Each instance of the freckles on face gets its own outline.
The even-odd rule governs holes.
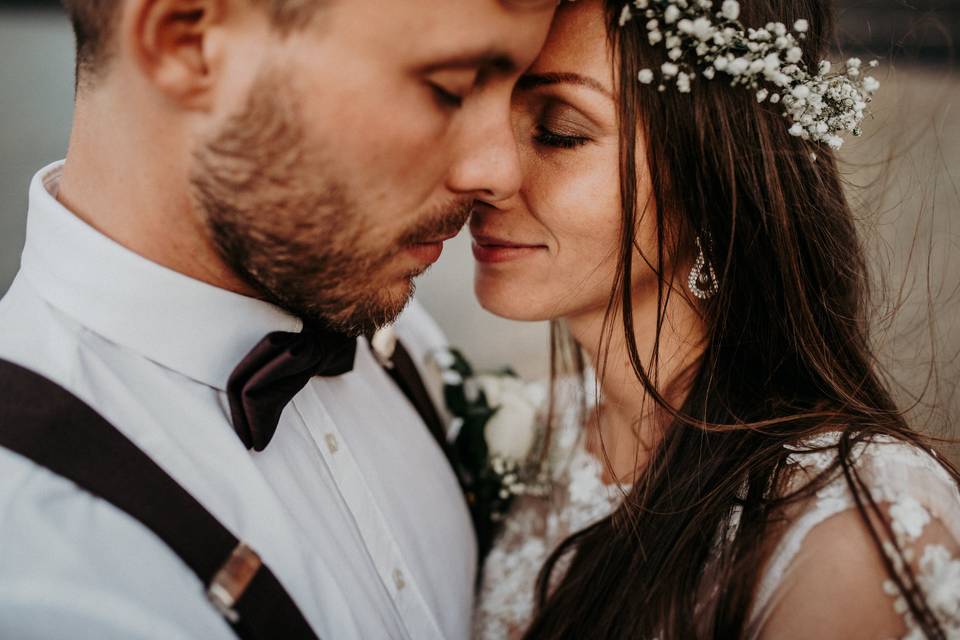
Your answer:
[[[605,307],[614,278],[621,230],[621,211],[619,193],[619,152],[612,64],[608,48],[601,3],[588,1],[560,9],[542,54],[519,83],[514,100],[515,123],[523,171],[523,185],[519,197],[503,205],[482,207],[471,224],[475,237],[489,231],[505,236],[520,235],[525,242],[537,238],[546,248],[531,259],[478,264],[475,285],[481,305],[496,314],[517,319],[540,320],[570,316]]]

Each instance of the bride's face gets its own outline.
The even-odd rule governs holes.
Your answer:
[[[493,204],[480,203],[470,223],[477,263],[475,289],[481,305],[497,315],[520,320],[541,320],[577,316],[606,308],[615,274],[621,231],[618,134],[614,65],[608,45],[602,3],[598,0],[581,0],[575,3],[562,3],[542,53],[516,87],[513,104],[514,124],[520,152],[523,186],[515,197]],[[649,194],[649,179],[643,174],[638,179],[638,213]],[[646,275],[637,272],[632,280],[635,287]],[[639,260],[647,277],[653,277],[652,271]],[[642,140],[638,140],[638,156],[644,158]]]

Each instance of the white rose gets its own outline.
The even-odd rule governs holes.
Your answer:
[[[491,375],[477,375],[474,379],[479,388],[485,396],[488,404],[492,409],[496,407],[500,404],[501,391],[502,387],[501,383],[502,377]]]
[[[491,456],[517,461],[524,461],[529,454],[534,443],[536,432],[536,409],[523,395],[512,392],[502,393],[499,407],[486,424],[484,435]]]

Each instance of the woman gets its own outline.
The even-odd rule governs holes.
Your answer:
[[[756,0],[743,4],[675,0],[623,1],[580,0],[560,6],[546,47],[515,93],[516,123],[525,177],[521,193],[510,201],[481,205],[471,221],[477,261],[476,290],[483,307],[506,318],[555,321],[554,357],[579,371],[596,370],[596,387],[587,383],[580,403],[556,379],[548,451],[554,482],[552,498],[517,498],[485,565],[476,626],[481,638],[960,638],[960,500],[956,472],[905,424],[877,370],[867,330],[865,261],[832,153],[843,131],[855,128],[875,83],[855,60],[842,73],[829,104],[818,104],[795,79],[832,72],[816,65],[831,28],[828,6],[819,0]],[[739,26],[750,40],[775,43],[781,59],[754,61],[765,46],[744,47],[717,63]]]

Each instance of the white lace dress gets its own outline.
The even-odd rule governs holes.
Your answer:
[[[887,577],[882,557],[871,543],[842,475],[834,479],[795,515],[764,571],[751,615],[750,634],[752,638],[780,638],[802,629],[801,637],[923,638],[904,600]],[[551,458],[564,463],[554,466],[554,491],[550,499],[527,497],[517,499],[484,565],[475,618],[474,637],[483,640],[503,640],[521,637],[533,614],[535,582],[545,559],[564,538],[611,513],[619,505],[625,488],[604,484],[602,464],[584,447],[583,433],[572,414],[559,423]],[[856,464],[873,497],[889,517],[894,534],[947,637],[960,639],[960,493],[948,474],[926,454],[903,443],[879,439],[854,451]],[[791,454],[791,462],[802,472],[814,474],[832,464],[832,452],[797,452]],[[836,443],[837,434],[827,434],[808,443],[809,448]]]

